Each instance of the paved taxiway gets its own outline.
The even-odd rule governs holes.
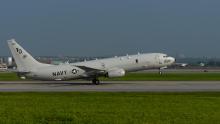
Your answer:
[[[57,91],[57,92],[78,91],[84,91],[82,92],[91,91],[95,91],[102,92],[100,91],[109,92],[177,92],[181,92],[202,91],[220,91],[220,81],[104,81],[99,85],[92,85],[90,82],[86,81],[67,81],[63,82],[43,81],[0,81],[0,92],[53,92]]]

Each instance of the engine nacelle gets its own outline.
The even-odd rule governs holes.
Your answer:
[[[107,74],[107,77],[111,78],[112,77],[120,77],[125,76],[125,70],[123,69],[111,69],[113,70],[109,70]]]

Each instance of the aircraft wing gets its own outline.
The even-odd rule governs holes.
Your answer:
[[[106,70],[97,69],[85,66],[80,66],[74,65],[77,67],[85,71],[87,76],[90,76],[88,77],[93,76],[105,75],[106,74]]]

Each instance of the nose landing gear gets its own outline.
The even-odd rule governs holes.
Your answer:
[[[159,69],[159,75],[160,75],[164,74],[162,73],[162,69]]]
[[[163,74],[163,70],[167,68],[167,66],[160,68],[159,69],[159,74],[162,75]]]

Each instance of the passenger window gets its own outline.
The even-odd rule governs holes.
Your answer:
[[[137,62],[135,63],[138,63],[138,59],[134,60]]]

